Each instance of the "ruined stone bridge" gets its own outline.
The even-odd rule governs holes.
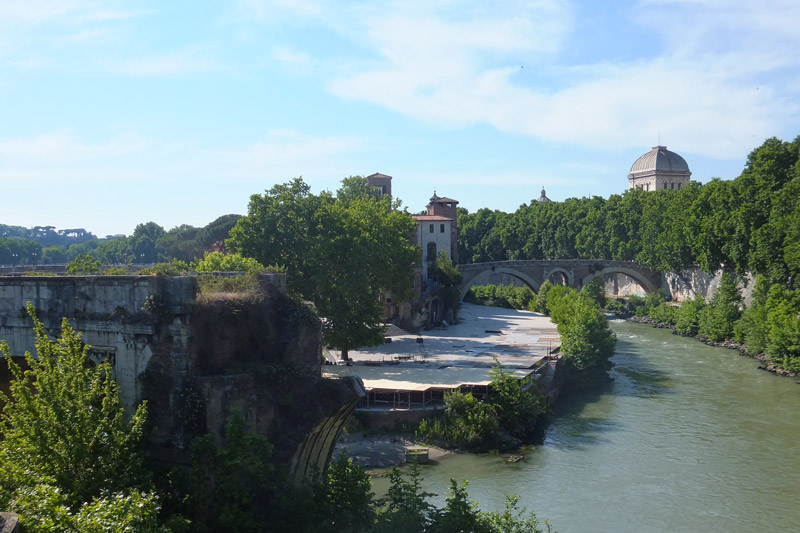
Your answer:
[[[307,307],[288,298],[280,289],[286,285],[281,273],[262,278],[262,296],[205,295],[198,299],[195,277],[112,276],[0,276],[0,341],[7,341],[12,356],[20,357],[27,351],[35,354],[33,324],[25,310],[27,301],[32,303],[49,336],[56,337],[65,316],[89,346],[89,364],[109,359],[124,408],[128,414],[142,401],[148,401],[149,451],[156,459],[168,462],[185,462],[193,438],[208,432],[220,439],[232,409],[240,409],[249,428],[266,436],[275,445],[274,460],[286,464],[296,483],[315,470],[324,471],[340,428],[365,394],[361,381],[354,379],[323,380],[320,369],[322,333],[319,318]],[[0,360],[0,389],[9,378],[4,362]]]
[[[611,294],[619,294],[617,290],[620,279],[633,280],[647,295],[664,285],[662,274],[632,262],[597,260],[517,260],[467,264],[463,264],[458,266],[463,278],[460,293],[462,300],[471,286],[489,283],[489,279],[497,274],[506,274],[519,280],[536,292],[544,281],[548,280],[554,284],[561,284],[580,289],[595,277],[602,276],[606,281],[606,290]]]

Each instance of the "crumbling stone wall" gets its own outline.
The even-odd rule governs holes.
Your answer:
[[[57,336],[62,317],[68,318],[75,329],[83,332],[85,343],[92,345],[91,359],[111,359],[125,409],[130,413],[140,401],[148,401],[149,451],[156,458],[168,463],[186,462],[192,439],[209,431],[220,439],[232,409],[241,409],[248,427],[267,436],[275,446],[275,460],[291,465],[291,471],[301,481],[302,473],[315,466],[323,469],[329,459],[334,438],[365,391],[358,381],[321,378],[321,324],[311,306],[285,296],[285,279],[273,273],[263,290],[247,294],[211,295],[198,299],[196,280],[192,277],[110,276],[60,277],[0,277],[0,338],[8,341],[13,355],[22,356],[27,350],[35,354],[32,322],[23,309],[30,300],[51,336]]]

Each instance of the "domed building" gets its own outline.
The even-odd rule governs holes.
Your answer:
[[[632,166],[628,177],[630,189],[639,189],[649,191],[665,189],[679,189],[689,183],[691,174],[688,166],[683,157],[671,151],[667,150],[666,146],[655,146],[652,150],[638,158]]]

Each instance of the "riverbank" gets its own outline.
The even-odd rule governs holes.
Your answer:
[[[459,309],[459,323],[447,327],[413,334],[391,327],[387,333],[388,342],[380,346],[350,352],[351,366],[336,365],[323,367],[323,372],[340,375],[352,375],[361,377],[367,390],[369,402],[359,410],[365,416],[357,417],[360,421],[369,420],[368,426],[357,427],[353,433],[342,433],[335,447],[334,456],[343,451],[357,464],[370,470],[405,465],[407,450],[426,447],[433,462],[455,453],[435,446],[421,445],[408,433],[387,432],[379,435],[372,423],[380,418],[378,426],[392,426],[387,422],[393,418],[403,423],[399,427],[416,427],[411,415],[417,413],[420,417],[437,409],[434,404],[441,401],[442,390],[466,389],[478,392],[489,387],[491,370],[498,362],[521,379],[531,376],[537,380],[541,378],[540,389],[554,388],[552,376],[541,368],[555,362],[548,357],[561,346],[556,325],[546,316],[532,312],[465,304]],[[396,401],[396,397],[404,398],[403,394],[409,394],[409,401]],[[388,396],[390,401],[378,402]],[[422,407],[418,398],[421,393]]]
[[[649,317],[641,317],[633,315],[624,316],[620,315],[614,315],[619,318],[633,322],[650,325],[653,327],[663,329],[670,329],[674,335],[695,339],[707,345],[735,350],[742,356],[757,360],[763,364],[757,368],[780,376],[797,378],[799,376],[797,372],[792,372],[771,363],[767,355],[763,353],[755,354],[750,354],[745,351],[743,344],[732,339],[719,342],[712,341],[705,337],[698,335],[684,335],[677,331],[674,326],[657,321]]]
[[[419,443],[409,436],[394,434],[366,434],[362,432],[342,435],[335,445],[333,454],[334,458],[343,453],[353,460],[353,462],[367,470],[377,470],[386,469],[406,464],[408,456],[420,450],[427,450],[427,461],[435,462],[457,453],[454,451]]]

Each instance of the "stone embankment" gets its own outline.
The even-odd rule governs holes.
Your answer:
[[[659,322],[649,317],[627,316],[619,316],[619,318],[623,318],[633,322],[648,324],[656,328],[671,329],[673,334],[682,336],[693,337],[706,345],[736,350],[742,355],[757,360],[762,363],[758,368],[781,376],[792,377],[798,377],[798,373],[787,370],[770,362],[768,357],[765,353],[754,354],[750,354],[745,351],[743,344],[732,339],[717,342],[700,335],[693,336],[680,334],[673,326]]]

